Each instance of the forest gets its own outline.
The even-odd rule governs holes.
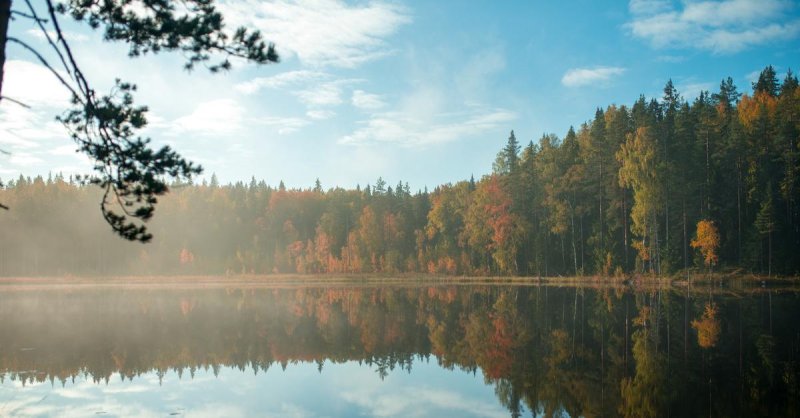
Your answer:
[[[255,180],[221,186],[214,175],[207,183],[172,184],[170,194],[161,199],[148,227],[155,239],[146,245],[125,241],[113,235],[98,213],[100,190],[59,174],[33,178],[4,179],[0,201],[11,209],[0,214],[0,276],[91,275],[330,273],[568,276],[593,275],[605,277],[641,274],[664,276],[725,269],[767,275],[797,275],[800,271],[800,91],[797,77],[789,70],[781,81],[772,65],[762,70],[750,93],[741,93],[730,76],[722,81],[717,92],[702,91],[692,102],[685,100],[669,80],[660,99],[640,97],[630,106],[614,105],[597,109],[594,117],[561,138],[551,133],[524,144],[512,132],[494,161],[491,175],[413,192],[407,183],[392,185],[383,180],[354,189],[324,188],[319,180],[309,189],[289,189]]]

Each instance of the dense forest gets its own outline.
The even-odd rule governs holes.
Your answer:
[[[23,383],[49,382],[57,387],[69,382],[133,379],[154,372],[160,379],[173,370],[184,379],[216,374],[225,366],[258,375],[272,368],[291,368],[301,362],[315,363],[323,375],[332,364],[361,361],[384,378],[394,373],[407,373],[424,361],[476,373],[494,388],[498,400],[513,416],[629,417],[796,416],[800,405],[800,372],[797,316],[800,312],[798,294],[762,289],[734,296],[664,291],[637,293],[611,289],[503,285],[499,286],[408,286],[296,288],[138,289],[73,289],[62,293],[27,290],[0,293],[0,335],[0,378]]]
[[[172,193],[161,200],[149,228],[156,238],[148,246],[126,242],[111,234],[96,210],[100,192],[59,175],[11,180],[0,191],[0,201],[12,209],[0,215],[0,275],[352,273],[388,273],[417,272],[472,275],[621,275],[627,273],[666,275],[687,271],[725,268],[765,274],[797,275],[800,270],[800,97],[797,78],[790,70],[781,81],[771,66],[762,71],[750,94],[741,94],[730,77],[721,82],[718,93],[702,92],[689,103],[669,80],[660,99],[638,98],[632,106],[614,105],[596,111],[594,118],[560,138],[550,133],[525,145],[519,143],[513,132],[494,162],[491,175],[412,193],[407,183],[389,184],[381,178],[366,187],[324,189],[319,181],[310,189],[290,190],[255,181],[221,186],[213,175],[209,183],[172,185]]]

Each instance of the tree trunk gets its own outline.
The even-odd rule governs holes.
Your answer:
[[[683,203],[683,238],[684,268],[688,282],[689,277],[688,266],[688,259],[687,230],[686,217],[685,200]]]
[[[5,49],[6,49],[7,33],[10,19],[11,9],[11,0],[0,0],[0,100],[2,100],[2,91],[4,76],[4,66],[6,58]]]
[[[771,278],[771,272],[772,252],[772,230],[770,230],[768,236],[768,278]]]
[[[571,208],[571,229],[572,247],[574,266],[574,273],[576,277],[578,274],[578,269],[577,254],[575,240],[575,232],[574,213],[574,209]]]
[[[737,235],[738,255],[738,262],[741,266],[742,256],[742,229],[741,222],[742,224],[741,207],[741,163],[737,161],[737,225]]]
[[[626,194],[624,188],[622,191],[622,212],[623,234],[623,244],[624,254],[625,270],[627,271],[630,265],[629,263],[628,250],[629,246],[628,241],[628,226],[627,221],[628,217],[627,213]]]

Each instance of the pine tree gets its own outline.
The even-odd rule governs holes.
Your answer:
[[[762,236],[766,235],[768,242],[768,277],[771,277],[772,267],[772,239],[773,233],[776,229],[775,216],[773,204],[772,190],[771,183],[768,184],[765,197],[762,201],[760,209],[756,216],[755,225],[758,231]]]
[[[771,64],[762,70],[757,81],[753,83],[753,89],[754,95],[760,93],[765,93],[775,98],[778,94],[778,90],[779,82],[775,71]]]

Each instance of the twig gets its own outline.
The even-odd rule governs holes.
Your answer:
[[[11,15],[16,15],[30,19],[38,22],[47,23],[47,19],[42,19],[38,17],[34,14],[34,15],[27,14],[27,13],[16,10],[14,10],[10,11]]]
[[[20,101],[7,96],[0,96],[0,100],[5,99],[12,102],[17,104],[25,108],[30,109],[32,107]]]
[[[48,20],[39,18],[34,8],[30,2],[30,0],[25,0],[28,7],[36,21],[45,38],[54,50],[58,55],[61,62],[68,74],[70,73],[70,69],[65,60],[63,55],[58,47],[51,38],[49,33],[43,24]],[[58,22],[54,22],[54,24]]]
[[[8,37],[6,41],[16,43],[20,45],[36,56],[39,61],[54,74],[59,81],[75,96],[73,97],[80,99],[80,97],[70,84],[48,63],[41,54],[32,47],[26,43],[14,37]]]

